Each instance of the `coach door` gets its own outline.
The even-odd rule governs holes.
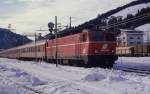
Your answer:
[[[131,56],[135,56],[133,55],[135,54],[134,47],[131,47]]]
[[[148,56],[150,56],[150,44],[149,46],[148,44],[147,49]]]
[[[80,40],[80,36],[77,36],[75,40],[75,57],[78,59],[80,59],[80,45],[81,47]]]

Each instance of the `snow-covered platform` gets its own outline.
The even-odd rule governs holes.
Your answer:
[[[0,87],[0,94],[149,94],[150,90],[150,75],[141,76],[141,75],[134,73],[130,73],[119,70],[110,69],[92,68],[83,68],[67,66],[60,66],[56,68],[55,65],[42,62],[41,63],[32,61],[24,61],[14,60],[10,59],[0,58],[0,80],[1,78]],[[116,61],[116,65],[113,67],[118,68],[122,66],[136,67],[145,66],[144,68],[149,68],[150,64],[149,65],[150,57],[128,58],[130,57],[120,57],[118,61]]]

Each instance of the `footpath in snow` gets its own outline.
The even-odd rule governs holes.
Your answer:
[[[57,69],[54,64],[49,64],[42,62],[41,63],[32,61],[22,61],[11,59],[0,58],[0,94],[149,94],[150,90],[150,75],[141,76],[141,75],[134,73],[130,73],[119,70],[110,69],[92,68],[83,68],[66,66],[62,66],[60,65]],[[133,67],[144,68],[145,68],[149,69],[150,67],[149,62],[150,64],[150,58],[148,57],[132,58],[120,57],[117,62],[116,60],[116,65],[113,66],[116,68],[121,68],[121,66]]]

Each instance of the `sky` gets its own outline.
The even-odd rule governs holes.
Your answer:
[[[98,14],[101,14],[106,12],[110,10],[126,4],[135,0],[0,0],[0,27],[5,28],[7,28],[9,23],[10,24],[11,24],[13,31],[17,33],[22,34],[25,32],[38,32],[35,30],[39,30],[40,28],[48,30],[47,29],[49,28],[47,26],[48,22],[54,22],[54,17],[57,16],[58,18],[58,23],[62,23],[60,24],[65,25],[69,24],[69,16],[73,17],[72,18],[72,25],[75,26],[81,24],[86,21],[88,21],[96,17],[97,17]]]

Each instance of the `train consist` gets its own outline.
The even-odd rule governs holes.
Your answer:
[[[117,47],[116,50],[116,54],[119,56],[127,56],[131,57],[140,56],[150,56],[150,44],[145,44],[143,45],[137,45],[131,46],[121,47]]]
[[[88,30],[84,30],[81,32],[76,34],[60,37],[56,39],[54,38],[55,39],[44,40],[36,42],[36,45],[34,42],[17,47],[6,50],[0,52],[0,56],[2,57],[20,59],[33,59],[37,58],[38,59],[42,59],[52,63],[55,63],[56,59],[55,58],[57,52],[57,54],[59,63],[62,64],[73,65],[82,66],[86,66],[88,67],[93,66],[108,67],[112,67],[115,61],[116,59],[117,61],[116,50],[116,44],[115,37],[114,33],[110,32]]]

